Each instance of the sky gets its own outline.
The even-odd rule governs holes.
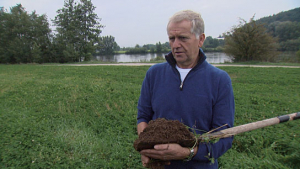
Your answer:
[[[155,44],[159,42],[164,43],[168,41],[166,26],[170,17],[175,13],[179,11],[188,9],[200,13],[205,23],[205,32],[206,36],[212,36],[214,39],[225,32],[230,31],[232,27],[238,25],[241,18],[248,21],[255,15],[255,19],[258,19],[285,11],[300,7],[300,0],[92,0],[93,5],[96,7],[95,12],[101,20],[100,24],[105,26],[102,30],[101,36],[113,36],[120,47],[133,47],[137,44],[141,46],[145,44]],[[50,24],[53,24],[51,20],[55,18],[57,10],[63,8],[64,0],[0,0],[0,6],[4,7],[10,11],[9,9],[17,4],[21,4],[29,14],[35,10],[38,15],[47,14]]]

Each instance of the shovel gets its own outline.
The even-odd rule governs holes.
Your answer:
[[[201,137],[197,139],[200,141],[206,138],[213,139],[230,137],[234,135],[254,130],[265,127],[277,124],[282,123],[293,120],[300,119],[300,112],[296,112],[298,113],[294,113],[286,115],[276,117],[259,121],[254,122],[238,126],[226,129],[211,133],[204,134],[200,136]]]

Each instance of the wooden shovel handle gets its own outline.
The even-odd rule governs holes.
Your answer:
[[[259,121],[246,124],[230,128],[226,129],[216,132],[205,135],[201,135],[199,140],[203,140],[205,138],[203,137],[208,137],[210,139],[219,138],[223,138],[230,137],[234,135],[246,132],[273,125],[289,121],[299,119],[300,117],[300,112],[296,112],[298,113],[294,113],[286,115],[276,117]]]

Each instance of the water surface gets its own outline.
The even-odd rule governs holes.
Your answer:
[[[94,60],[105,62],[116,62],[120,63],[127,62],[148,62],[151,60],[156,58],[157,57],[163,57],[164,54],[146,53],[148,54],[119,54],[104,56],[98,56],[94,57]],[[220,52],[207,52],[209,53],[205,53],[207,57],[206,61],[207,60],[210,63],[220,63],[231,62],[231,58],[224,53]]]

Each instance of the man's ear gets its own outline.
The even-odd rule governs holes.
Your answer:
[[[205,38],[205,34],[204,33],[200,35],[199,40],[199,45],[198,43],[199,47],[202,47],[204,43]]]

